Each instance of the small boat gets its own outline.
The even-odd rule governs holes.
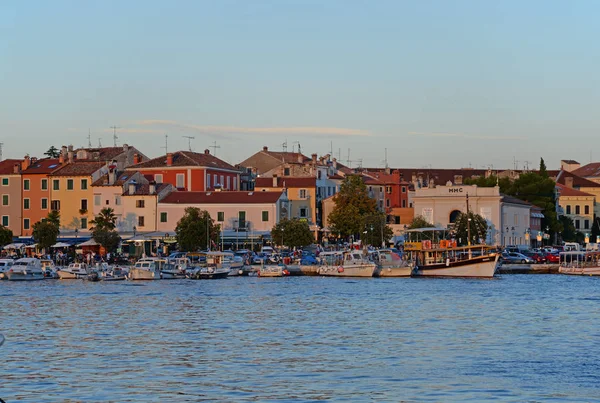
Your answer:
[[[188,277],[192,279],[212,279],[227,278],[230,271],[230,265],[224,261],[224,252],[215,251],[215,252],[210,251],[202,253],[206,256],[206,265],[197,268],[191,271]]]
[[[44,277],[47,279],[55,279],[59,278],[56,266],[55,266],[53,261],[48,259],[43,259],[40,261],[42,269],[44,273]]]
[[[89,266],[85,263],[72,263],[66,268],[60,268],[57,272],[60,279],[83,279],[87,277],[90,272]]]
[[[127,279],[128,275],[127,271],[125,269],[118,267],[113,267],[113,268],[105,272],[101,273],[100,278],[101,281],[122,281]]]
[[[410,277],[413,269],[407,260],[402,259],[397,253],[389,249],[380,249],[373,252],[372,257],[379,268],[375,273],[375,277]]]
[[[178,258],[168,259],[168,264],[165,264],[161,270],[161,279],[181,279],[186,278],[187,274],[187,270],[192,269],[192,264],[190,259],[186,257],[176,257]]]
[[[134,267],[130,269],[129,274],[129,280],[159,280],[161,277],[161,269],[167,264],[167,260],[163,259],[155,258],[144,258],[137,261]]]
[[[236,276],[244,274],[243,270],[244,264],[243,258],[234,254],[230,252],[223,252],[224,262],[228,264],[230,268],[229,276]]]
[[[93,270],[87,275],[86,280],[88,281],[95,282],[99,282],[101,279],[100,274],[97,270]]]
[[[559,255],[559,273],[569,275],[598,276],[600,275],[600,252],[596,251],[570,251],[568,252],[561,252]]]
[[[11,268],[5,273],[6,276],[9,281],[22,281],[43,280],[44,276],[39,259],[33,258],[22,258],[15,261]]]
[[[318,270],[318,274],[324,276],[349,277],[372,277],[377,269],[377,265],[368,259],[361,251],[355,250],[342,251],[324,252],[319,255],[323,263]]]
[[[5,273],[13,266],[14,260],[10,259],[0,259],[0,280],[2,279],[6,279]]]
[[[289,276],[290,272],[285,265],[262,265],[258,270],[258,277],[280,277]]]

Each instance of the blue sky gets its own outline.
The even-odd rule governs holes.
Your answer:
[[[305,154],[341,151],[342,161],[362,159],[364,166],[382,166],[386,147],[389,165],[397,167],[512,167],[515,160],[535,166],[543,156],[550,168],[558,167],[560,159],[590,160],[590,149],[597,149],[594,160],[599,160],[600,53],[598,49],[600,1],[352,1],[348,0],[198,1],[6,1],[0,2],[0,142],[4,142],[4,158],[41,154],[51,145],[85,145],[90,128],[94,144],[112,145],[111,125],[119,126],[119,143],[134,144],[151,157],[164,153],[164,134],[169,134],[169,151],[188,148],[186,136],[193,136],[192,149],[201,151],[217,141],[217,156],[237,164],[265,145],[276,150],[299,141]]]

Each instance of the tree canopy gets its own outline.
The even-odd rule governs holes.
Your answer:
[[[290,247],[290,248],[307,246],[315,242],[314,236],[310,229],[308,224],[306,221],[302,221],[296,218],[292,219],[284,218],[273,227],[271,231],[271,236],[274,243]]]
[[[11,243],[13,238],[13,232],[9,228],[2,226],[0,226],[0,247],[4,246]]]
[[[116,230],[115,231],[117,218],[112,208],[103,208],[97,216],[89,223],[95,226],[92,229],[92,238],[108,252],[115,252],[120,242],[120,238]]]
[[[485,242],[488,228],[486,220],[480,215],[472,212],[466,213],[461,212],[458,216],[454,224],[455,237],[459,245],[469,245],[469,238],[468,234],[470,228],[470,244],[477,244]]]
[[[56,147],[52,145],[44,154],[45,155],[49,158],[59,158],[60,154],[60,152]]]
[[[365,217],[371,215],[378,213],[376,201],[370,197],[361,176],[357,175],[347,175],[343,181],[340,190],[333,198],[335,205],[328,218],[331,232],[336,235],[347,237],[351,235],[357,236],[364,231]]]
[[[33,238],[40,248],[48,248],[56,243],[59,233],[59,228],[52,222],[48,220],[44,219],[34,224],[32,234]]]
[[[175,230],[180,250],[185,251],[196,251],[210,246],[208,243],[218,244],[219,231],[220,227],[214,224],[214,220],[210,216],[209,212],[193,207],[189,207],[185,209],[185,214],[178,222]]]
[[[423,216],[419,215],[418,215],[413,218],[413,219],[411,223],[408,227],[408,229],[427,228],[431,228],[435,226],[433,224],[428,222]]]
[[[561,236],[562,240],[566,242],[573,242],[577,241],[577,231],[575,227],[572,219],[567,216],[563,215],[559,219],[560,228]]]
[[[55,225],[58,228],[60,228],[60,212],[56,210],[52,210],[54,211],[49,212],[47,216],[44,220],[48,221]]]
[[[386,224],[386,216],[383,212],[378,212],[373,214],[368,215],[363,218],[363,227],[364,229],[361,238],[364,244],[384,247],[393,235],[393,230]]]
[[[114,209],[110,208],[103,208],[100,212],[90,223],[94,226],[92,229],[114,230],[116,227],[117,216],[114,213]]]

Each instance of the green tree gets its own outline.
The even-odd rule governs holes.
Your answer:
[[[52,145],[44,154],[45,155],[49,158],[59,158],[60,154],[60,152],[56,147]]]
[[[364,244],[384,247],[393,235],[393,230],[386,224],[386,215],[383,213],[376,213],[364,217],[363,233],[361,237]]]
[[[549,233],[559,232],[561,228],[559,224],[556,212],[555,187],[555,182],[546,175],[545,177],[536,172],[522,173],[519,178],[515,180],[509,190],[508,194],[542,208],[543,210],[544,218],[542,221],[542,228],[549,227]]]
[[[0,247],[2,247],[6,245],[11,243],[13,238],[13,233],[10,229],[3,226],[0,226]]]
[[[487,177],[482,176],[475,178],[465,178],[463,182],[466,185],[476,185],[479,187],[494,187],[498,185],[501,193],[507,193],[512,185],[510,178],[506,177],[501,178],[495,175],[491,175]]]
[[[214,220],[211,218],[209,213],[194,207],[189,207],[185,209],[185,215],[178,221],[175,231],[180,250],[185,251],[195,251],[208,246],[209,240],[218,244],[219,226],[214,224]]]
[[[301,247],[309,245],[315,242],[313,234],[309,227],[308,223],[306,221],[302,221],[296,218],[292,219],[285,218],[280,221],[272,228],[271,233],[272,240],[277,244],[291,248],[296,247]]]
[[[60,212],[56,210],[52,210],[54,211],[49,212],[45,220],[48,221],[53,224],[58,228],[60,228]]]
[[[33,238],[40,248],[46,249],[55,244],[59,234],[59,228],[52,222],[46,219],[42,219],[42,220],[34,224],[32,234]]]
[[[596,243],[597,237],[600,236],[600,217],[594,215],[594,219],[592,223],[591,233],[591,237],[590,242],[595,243]]]
[[[413,218],[413,219],[411,223],[408,227],[408,229],[429,228],[431,228],[435,226],[433,224],[428,222],[423,216],[419,215],[418,215]]]
[[[575,227],[572,219],[562,214],[559,219],[559,231],[561,234],[561,239],[565,242],[573,242],[577,240],[577,231]]]
[[[115,231],[117,218],[112,208],[103,208],[97,216],[89,223],[94,226],[92,229],[92,238],[108,252],[115,252],[120,242],[120,238],[116,230]]]
[[[340,190],[333,198],[335,205],[329,217],[330,228],[333,234],[347,237],[351,235],[356,236],[363,232],[364,217],[377,213],[377,205],[375,200],[370,198],[366,187],[361,176],[357,175],[347,175],[343,181]]]
[[[540,176],[544,178],[548,178],[548,174],[546,165],[543,158],[540,158],[539,173]]]
[[[459,245],[468,245],[469,241],[468,233],[470,228],[470,237],[471,235],[470,244],[479,244],[480,242],[485,242],[488,228],[486,220],[480,215],[470,212],[468,213],[460,213],[457,218],[454,224],[455,237]]]

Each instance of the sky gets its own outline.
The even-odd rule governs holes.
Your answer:
[[[47,1],[7,0],[0,2],[0,142],[4,143],[4,158],[39,156],[52,145],[87,146],[90,132],[93,145],[113,145],[111,126],[117,126],[118,144],[130,143],[152,158],[165,153],[165,134],[168,152],[187,149],[190,135],[192,149],[198,152],[217,144],[216,155],[235,165],[266,146],[273,150],[297,150],[299,144],[304,155],[330,153],[352,166],[383,167],[386,159],[390,167],[479,168],[537,167],[542,156],[550,169],[559,167],[560,159],[575,159],[582,163],[599,160],[600,52],[598,48],[600,1],[373,0],[369,1],[344,0],[90,1]]]

